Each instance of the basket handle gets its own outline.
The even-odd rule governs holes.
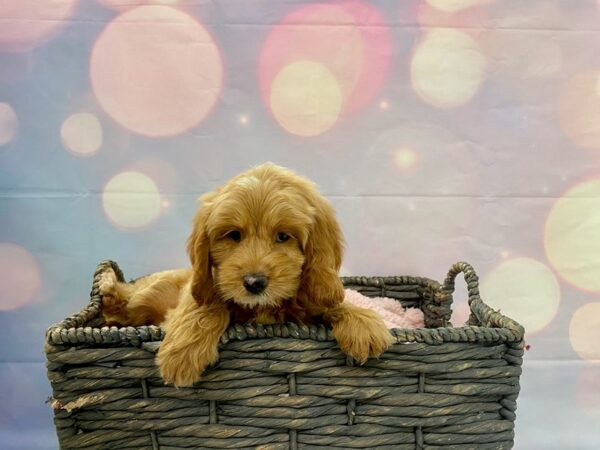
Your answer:
[[[460,273],[464,273],[464,278],[467,284],[468,294],[468,302],[470,309],[469,325],[481,326],[497,328],[504,328],[510,330],[513,334],[515,339],[522,340],[524,335],[524,328],[520,324],[489,307],[480,297],[479,286],[479,278],[471,265],[465,262],[457,262],[451,266],[442,288],[443,291],[450,295],[454,292],[455,286],[455,278]]]
[[[473,267],[468,262],[458,262],[452,265],[444,282],[442,289],[449,294],[453,293],[455,289],[455,279],[459,273],[464,273],[464,278],[467,284],[468,294],[468,302],[470,307],[474,300],[480,299],[479,284],[479,279]]]

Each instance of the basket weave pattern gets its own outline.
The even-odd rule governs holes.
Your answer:
[[[101,300],[97,284],[101,272],[112,267],[122,281],[124,276],[115,262],[103,261],[96,272],[89,305],[80,312],[49,328],[46,333],[47,375],[52,385],[56,427],[61,449],[245,449],[280,450],[367,449],[421,450],[448,449],[509,449],[513,446],[515,413],[523,351],[523,327],[488,307],[479,296],[477,275],[467,263],[455,263],[443,284],[421,277],[343,277],[345,286],[369,296],[393,297],[408,307],[416,306],[424,310],[426,329],[392,329],[397,343],[379,359],[372,359],[358,367],[340,351],[328,327],[290,324],[264,325],[232,325],[221,338],[220,361],[192,388],[177,389],[163,384],[153,360],[164,333],[160,327],[102,327]],[[449,323],[455,276],[463,271],[467,283],[471,313],[468,326],[453,329]]]

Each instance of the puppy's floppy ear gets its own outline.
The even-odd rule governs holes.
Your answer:
[[[344,298],[344,289],[338,274],[341,264],[343,249],[343,237],[332,206],[320,194],[315,194],[311,200],[315,209],[315,219],[310,233],[304,247],[305,260],[298,295],[299,300],[308,307],[314,306],[319,309],[332,307],[342,302]]]
[[[187,242],[187,249],[192,265],[192,271],[191,292],[195,300],[200,306],[210,304],[215,298],[209,248],[209,239],[207,229],[207,222],[210,212],[212,199],[214,195],[211,193],[201,197],[202,204],[196,213],[193,222],[192,231]]]

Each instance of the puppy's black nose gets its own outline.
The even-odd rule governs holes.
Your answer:
[[[244,285],[245,289],[249,292],[253,294],[259,294],[264,291],[268,283],[268,279],[264,274],[260,273],[250,273],[243,276]]]

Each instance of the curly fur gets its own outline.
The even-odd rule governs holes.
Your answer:
[[[157,363],[164,381],[179,386],[189,386],[199,379],[204,370],[218,360],[218,341],[230,322],[241,323],[252,321],[264,324],[291,321],[309,324],[322,321],[330,324],[340,347],[345,353],[362,362],[370,356],[378,356],[392,343],[393,338],[378,315],[368,310],[344,303],[344,290],[338,274],[342,259],[343,237],[332,207],[319,193],[314,184],[286,169],[267,163],[238,175],[222,187],[201,197],[201,205],[194,217],[192,231],[186,246],[193,268],[155,273],[130,284],[119,283],[109,271],[102,282],[105,322],[122,325],[162,324],[166,333],[157,356]],[[256,295],[244,289],[243,278],[248,273],[260,273],[266,275],[267,287]],[[278,239],[278,233],[285,233],[287,240]]]

